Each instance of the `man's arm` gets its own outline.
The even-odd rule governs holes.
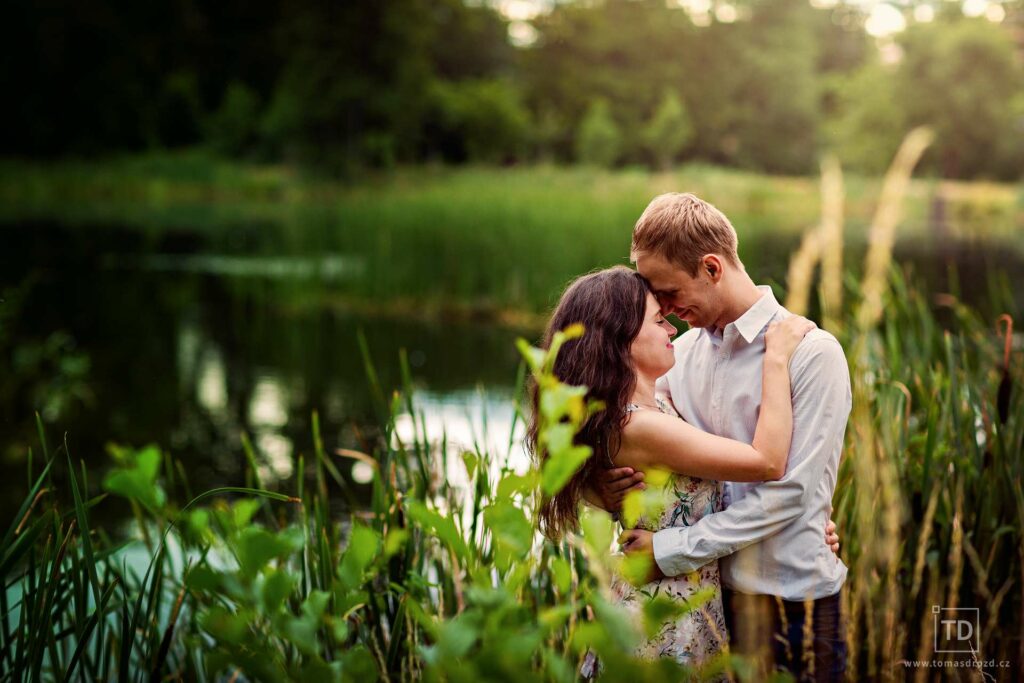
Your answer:
[[[688,573],[712,561],[777,533],[803,513],[812,493],[819,484],[830,454],[842,442],[851,405],[851,394],[848,366],[841,346],[831,336],[807,340],[798,350],[792,361],[794,431],[787,470],[781,480],[761,483],[724,511],[704,517],[691,527],[665,529],[653,535],[653,557],[661,571],[670,576]]]

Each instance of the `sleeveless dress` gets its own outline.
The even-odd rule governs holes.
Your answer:
[[[659,595],[666,595],[677,601],[688,602],[699,592],[712,588],[713,596],[698,608],[679,618],[665,623],[659,633],[636,648],[636,656],[647,659],[668,657],[683,665],[698,667],[725,648],[728,638],[721,598],[721,589],[718,562],[714,561],[689,574],[661,579],[637,588],[621,577],[615,576],[611,587],[616,600],[634,619],[641,620],[644,602]],[[665,492],[670,501],[658,519],[641,519],[634,527],[652,531],[693,525],[702,517],[722,510],[721,486],[717,481],[674,474],[665,483]],[[597,660],[588,653],[581,670],[583,677],[591,678],[597,673]],[[662,413],[680,417],[667,402],[657,398],[657,405]],[[644,408],[631,403],[626,411],[633,412]]]

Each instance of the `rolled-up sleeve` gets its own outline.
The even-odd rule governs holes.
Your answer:
[[[710,562],[777,533],[804,513],[814,489],[819,485],[828,461],[841,447],[852,402],[849,373],[845,354],[837,341],[830,336],[804,340],[791,360],[794,431],[785,475],[779,480],[760,483],[724,511],[703,517],[694,526],[660,530],[653,537],[654,560],[666,575],[674,576],[691,572]]]

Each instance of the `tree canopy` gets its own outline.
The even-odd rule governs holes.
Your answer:
[[[1002,24],[946,11],[929,23],[914,23],[891,40],[884,59],[865,29],[865,15],[858,5],[814,6],[806,0],[744,0],[704,22],[663,0],[560,2],[530,21],[533,40],[518,46],[509,41],[509,21],[493,4],[452,0],[349,0],[340,4],[310,0],[203,3],[127,3],[116,0],[50,0],[10,6],[4,34],[10,57],[1,68],[12,92],[3,129],[4,154],[38,158],[205,145],[225,155],[317,165],[342,172],[361,167],[430,161],[506,163],[544,160],[665,167],[691,159],[777,173],[813,173],[824,150],[835,150],[851,169],[876,173],[904,131],[917,124],[932,124],[938,137],[927,163],[943,176],[1017,178],[1024,167],[1024,70],[1019,43],[1024,13],[1012,7]]]

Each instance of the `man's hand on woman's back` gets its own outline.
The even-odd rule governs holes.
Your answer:
[[[643,483],[644,473],[629,467],[606,469],[597,476],[592,490],[587,490],[584,495],[585,499],[593,505],[611,513],[616,513],[620,511],[625,496],[632,490],[644,490],[647,486]]]

